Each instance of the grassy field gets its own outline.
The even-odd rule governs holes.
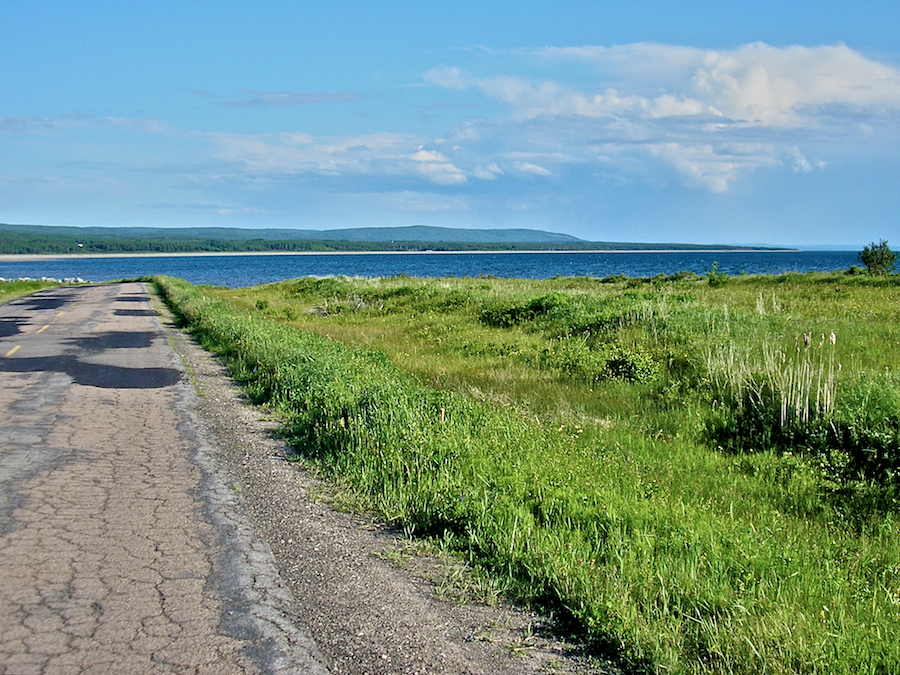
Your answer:
[[[900,673],[900,488],[900,380],[896,369],[900,308],[898,279],[843,274],[729,278],[714,272],[701,278],[691,274],[637,280],[564,278],[542,281],[495,279],[303,279],[237,290],[194,287],[165,277],[157,283],[207,347],[228,359],[255,399],[277,411],[296,454],[356,494],[364,505],[419,536],[432,537],[496,579],[507,595],[566,616],[603,653],[635,673]]]

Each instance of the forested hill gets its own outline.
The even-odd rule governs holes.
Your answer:
[[[427,251],[504,250],[658,250],[744,249],[748,247],[708,245],[590,242],[569,235],[529,229],[464,229],[417,226],[390,228],[365,228],[317,230],[216,228],[153,228],[143,227],[123,228],[16,225],[0,224],[0,254],[137,253],[228,252]]]

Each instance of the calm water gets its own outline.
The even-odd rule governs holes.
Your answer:
[[[803,251],[799,252],[723,252],[533,253],[357,254],[223,256],[91,258],[12,262],[0,261],[0,277],[13,279],[21,277],[81,278],[88,281],[105,281],[164,273],[193,283],[241,287],[312,275],[317,276],[338,275],[370,277],[404,275],[429,277],[490,275],[511,278],[548,278],[558,276],[583,276],[604,277],[616,274],[639,277],[688,271],[704,274],[717,262],[721,271],[731,275],[840,270],[858,264],[857,251]]]

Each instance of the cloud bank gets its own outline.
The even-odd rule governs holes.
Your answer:
[[[456,66],[438,66],[423,74],[423,85],[443,90],[447,96],[476,93],[501,107],[501,114],[458,122],[442,137],[389,133],[327,138],[294,133],[252,135],[208,133],[201,136],[215,146],[215,157],[256,173],[394,177],[449,189],[483,182],[564,178],[569,171],[588,172],[601,181],[680,187],[722,193],[754,171],[782,168],[801,173],[822,169],[828,164],[814,153],[831,140],[868,142],[874,127],[895,131],[900,104],[900,69],[868,58],[844,45],[777,47],[758,42],[718,51],[659,44],[639,43],[612,47],[588,46],[505,52],[502,62],[516,74],[498,72],[489,52],[477,65],[484,73],[477,74]],[[356,93],[251,93],[252,97],[226,104],[239,107],[283,106],[356,100]],[[528,75],[535,72],[553,73],[541,79]]]
[[[480,121],[457,130],[456,140],[494,138],[497,144],[514,142],[520,152],[554,146],[573,163],[611,170],[624,179],[653,182],[675,179],[683,186],[722,192],[750,170],[779,166],[807,172],[823,164],[804,155],[803,145],[817,145],[830,136],[846,136],[848,128],[862,129],[872,120],[892,124],[900,107],[900,70],[867,58],[843,45],[781,48],[757,42],[724,52],[677,46],[641,43],[616,47],[550,48],[517,54],[524,63],[557,70],[560,77],[539,79],[501,74],[477,75],[453,66],[438,67],[425,73],[424,82],[451,92],[474,90],[507,107],[506,117]],[[577,65],[579,77],[574,81],[565,72]],[[545,176],[555,173],[544,166]]]
[[[870,167],[895,166],[900,136],[900,69],[842,45],[777,47],[758,42],[718,51],[673,45],[642,43],[609,47],[589,46],[460,54],[460,62],[435,67],[388,94],[246,90],[229,102],[202,89],[184,90],[200,100],[201,117],[181,124],[153,117],[71,115],[0,117],[6,156],[48,157],[11,171],[0,162],[0,181],[14,185],[0,205],[59,202],[51,184],[77,200],[90,193],[99,205],[111,201],[149,204],[184,205],[185,212],[241,216],[298,212],[317,207],[320,213],[371,214],[445,214],[449,225],[455,213],[494,224],[535,214],[535,226],[566,212],[593,224],[598,204],[614,209],[626,185],[642,213],[665,201],[712,204],[756,176],[825,178],[836,160],[850,168],[868,161]],[[325,109],[308,106],[359,101],[359,118],[347,113],[329,134],[310,133],[304,124]],[[417,123],[413,110],[440,111],[434,123]],[[870,160],[880,153],[895,163]]]

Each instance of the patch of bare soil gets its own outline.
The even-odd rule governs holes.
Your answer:
[[[381,674],[612,673],[615,669],[579,655],[576,648],[553,636],[547,621],[537,615],[499,603],[490,605],[465,599],[465,572],[458,563],[423,553],[420,547],[370,518],[340,511],[321,498],[328,488],[299,464],[286,461],[286,446],[276,438],[277,425],[262,410],[249,404],[221,364],[175,327],[171,317],[162,316],[173,347],[181,357],[198,393],[196,415],[219,472],[239,497],[242,508],[272,550],[279,571],[296,604],[296,609],[334,674]]]

